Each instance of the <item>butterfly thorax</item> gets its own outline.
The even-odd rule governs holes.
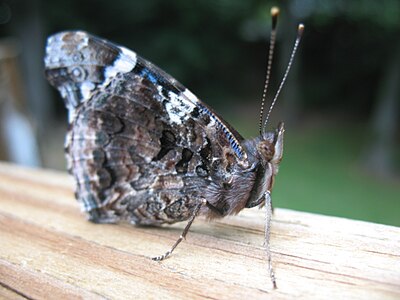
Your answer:
[[[210,194],[204,194],[208,203],[208,209],[202,212],[209,218],[216,218],[239,213],[244,208],[249,208],[265,204],[264,203],[266,192],[271,192],[273,185],[274,177],[277,173],[279,164],[282,158],[283,144],[283,135],[284,131],[283,124],[281,122],[275,132],[266,132],[263,136],[243,141],[243,147],[246,151],[249,167],[243,168],[238,164],[237,168],[232,174],[229,180],[218,185],[213,184],[206,190]]]

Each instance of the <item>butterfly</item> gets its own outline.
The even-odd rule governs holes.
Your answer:
[[[186,235],[197,214],[210,219],[219,218],[239,213],[242,209],[266,205],[266,227],[267,251],[271,278],[275,287],[268,243],[272,210],[271,191],[283,153],[284,124],[280,123],[275,131],[260,130],[260,136],[252,139],[245,139],[208,105],[197,98],[193,93],[164,71],[127,48],[112,43],[83,31],[67,31],[51,35],[47,41],[45,61],[45,73],[48,80],[60,93],[68,110],[69,128],[66,138],[65,147],[68,169],[76,181],[76,197],[89,220],[98,223],[116,223],[122,221],[143,225],[158,225],[186,221],[187,225],[182,234],[169,251],[152,259],[161,260],[169,256]]]

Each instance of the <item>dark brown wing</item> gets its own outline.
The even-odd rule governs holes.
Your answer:
[[[71,128],[66,143],[70,171],[74,174],[77,184],[77,198],[94,221],[111,222],[126,220],[134,223],[149,224],[171,223],[187,219],[199,201],[206,197],[212,204],[223,191],[225,184],[229,185],[238,170],[248,167],[247,155],[241,145],[242,137],[234,131],[213,111],[173,78],[152,64],[138,56],[133,52],[82,32],[65,32],[49,37],[45,61],[47,77],[51,83],[59,89],[70,111]]]

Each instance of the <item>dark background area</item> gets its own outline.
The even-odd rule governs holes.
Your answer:
[[[63,142],[67,124],[66,110],[60,97],[47,83],[43,74],[43,59],[46,36],[59,31],[77,29],[84,30],[126,46],[156,64],[176,78],[201,99],[213,107],[245,137],[257,136],[259,107],[264,82],[270,25],[270,7],[277,4],[281,9],[276,52],[267,102],[271,102],[286,67],[296,34],[297,23],[304,22],[306,29],[292,71],[271,117],[270,129],[283,119],[286,124],[285,153],[274,191],[274,206],[341,216],[400,226],[400,153],[399,149],[400,77],[400,0],[368,1],[328,1],[306,0],[290,1],[196,0],[96,1],[0,0],[0,159],[24,164],[49,168],[64,169]]]

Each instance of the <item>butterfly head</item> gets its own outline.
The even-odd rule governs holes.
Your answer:
[[[264,132],[261,139],[257,145],[257,150],[262,163],[265,167],[269,163],[274,165],[278,165],[282,159],[283,153],[283,144],[284,130],[284,126],[283,122],[280,122],[275,132]]]
[[[283,122],[280,122],[276,130],[272,131],[264,132],[260,137],[253,139],[250,148],[255,149],[254,155],[255,153],[256,162],[254,165],[257,179],[253,188],[252,196],[248,200],[245,206],[247,208],[256,207],[254,206],[264,205],[264,195],[272,190],[275,175],[278,173],[279,165],[283,156],[284,126]]]

